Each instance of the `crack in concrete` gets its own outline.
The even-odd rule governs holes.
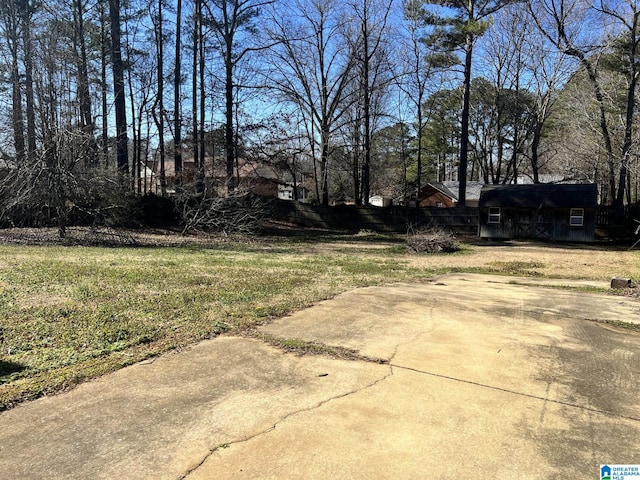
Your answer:
[[[433,372],[430,372],[414,368],[390,363],[390,367],[401,369],[439,378],[467,384],[489,389],[542,401],[549,402],[586,411],[624,419],[636,422],[640,422],[640,417],[635,417],[616,413],[594,408],[554,399],[548,398],[495,386],[490,385],[470,380],[467,380]]]
[[[271,427],[241,439],[228,442],[219,445],[209,451],[196,466],[190,469],[183,475],[179,477],[179,480],[187,479],[190,475],[196,471],[216,452],[222,449],[230,447],[232,445],[236,445],[248,442],[256,438],[269,433],[275,430],[279,424],[296,415],[318,409],[330,402],[350,396],[364,391],[371,388],[384,381],[394,374],[390,366],[389,373],[371,383],[360,388],[331,397],[321,401],[312,406],[294,411],[287,414],[275,422]],[[364,361],[372,362],[365,357]],[[375,361],[372,363],[381,363]]]
[[[324,400],[310,407],[291,412],[278,420],[269,428],[244,438],[224,443],[217,446],[209,451],[196,466],[188,470],[179,480],[187,479],[193,473],[199,469],[215,452],[233,445],[244,443],[275,430],[280,423],[295,415],[317,409],[330,402],[367,390],[394,375],[392,362],[401,347],[416,341],[428,332],[424,331],[417,334],[411,339],[401,343],[396,344],[394,350],[389,359],[368,356],[359,354],[357,350],[331,346],[318,342],[310,342],[297,339],[287,339],[263,333],[251,329],[243,333],[243,336],[260,340],[264,343],[276,347],[286,353],[295,353],[299,355],[316,354],[339,359],[389,365],[389,373],[373,382],[359,389],[353,390]]]
[[[420,338],[430,333],[430,331],[423,331],[418,333],[412,338],[402,343],[397,343],[392,354],[386,363],[393,367],[393,362],[401,346],[405,346],[420,340]]]
[[[258,333],[254,331],[245,336],[258,339],[287,353],[295,353],[299,355],[315,354],[344,360],[361,361],[369,363],[385,364],[389,366],[389,373],[361,388],[325,399],[312,406],[290,412],[275,422],[271,427],[241,439],[221,444],[210,450],[197,465],[186,472],[179,480],[186,479],[203,465],[213,454],[222,449],[235,445],[245,443],[275,430],[279,424],[296,415],[318,409],[330,402],[356,394],[371,388],[393,376],[395,368],[421,374],[462,383],[524,397],[544,402],[548,402],[593,413],[620,418],[640,423],[640,418],[616,413],[563,401],[517,391],[505,388],[468,380],[397,364],[393,363],[401,347],[415,342],[430,332],[426,331],[419,332],[409,340],[396,344],[393,352],[388,359],[372,357],[359,354],[357,350],[353,350],[342,347],[335,347],[317,342],[309,342],[296,339],[286,339]]]

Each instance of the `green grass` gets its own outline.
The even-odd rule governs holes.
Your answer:
[[[0,411],[24,400],[66,389],[86,379],[95,377],[149,357],[228,331],[242,331],[335,295],[351,288],[427,277],[430,272],[409,268],[405,255],[385,250],[372,257],[357,249],[348,254],[340,249],[320,254],[310,252],[310,243],[289,239],[254,244],[228,243],[218,247],[192,246],[165,248],[117,248],[42,246],[0,246]]]

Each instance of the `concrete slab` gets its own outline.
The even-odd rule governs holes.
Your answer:
[[[495,390],[451,379],[426,375],[402,369],[394,369],[394,375],[367,389],[288,418],[267,434],[216,452],[190,476],[188,480],[225,479],[421,479],[427,478],[464,479],[496,479],[597,478],[598,464],[614,458],[637,462],[640,451],[637,441],[638,421],[613,417],[606,414],[579,409],[510,392]]]
[[[80,386],[71,392],[27,403],[0,415],[0,478],[8,479],[177,479],[195,468],[219,445],[243,440],[270,430],[277,422],[298,411],[314,408],[331,398],[343,396],[373,383],[388,374],[388,367],[362,362],[344,362],[321,357],[302,358],[291,354],[287,355],[256,340],[233,337],[225,337],[202,343],[187,350],[136,365]]]
[[[68,393],[31,402],[0,415],[0,470],[3,478],[165,478],[169,479],[304,478],[524,478],[596,478],[599,463],[640,463],[640,334],[595,321],[639,321],[639,300],[532,285],[530,279],[459,274],[440,277],[429,283],[358,289],[260,328],[268,334],[357,349],[364,356],[387,359],[388,364],[286,354],[251,338],[223,337],[126,369],[85,384]]]

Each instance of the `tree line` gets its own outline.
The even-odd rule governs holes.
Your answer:
[[[35,212],[65,224],[71,214],[104,215],[138,194],[226,196],[240,189],[247,164],[267,165],[296,189],[305,187],[319,204],[345,199],[365,205],[374,193],[405,199],[416,196],[426,181],[459,180],[459,201],[463,204],[467,179],[490,183],[539,182],[551,176],[598,183],[602,203],[620,205],[638,201],[638,137],[636,101],[640,12],[633,0],[307,0],[5,0],[0,5],[0,202],[2,221]]]

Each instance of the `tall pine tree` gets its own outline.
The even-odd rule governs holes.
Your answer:
[[[463,58],[463,97],[461,117],[461,129],[459,171],[459,185],[458,206],[464,206],[466,202],[466,184],[469,143],[469,121],[470,87],[472,72],[473,48],[477,39],[485,33],[491,23],[491,16],[501,9],[510,4],[516,3],[521,0],[424,0],[424,11],[426,24],[433,26],[433,30],[427,39],[428,43],[447,52],[462,51]]]

